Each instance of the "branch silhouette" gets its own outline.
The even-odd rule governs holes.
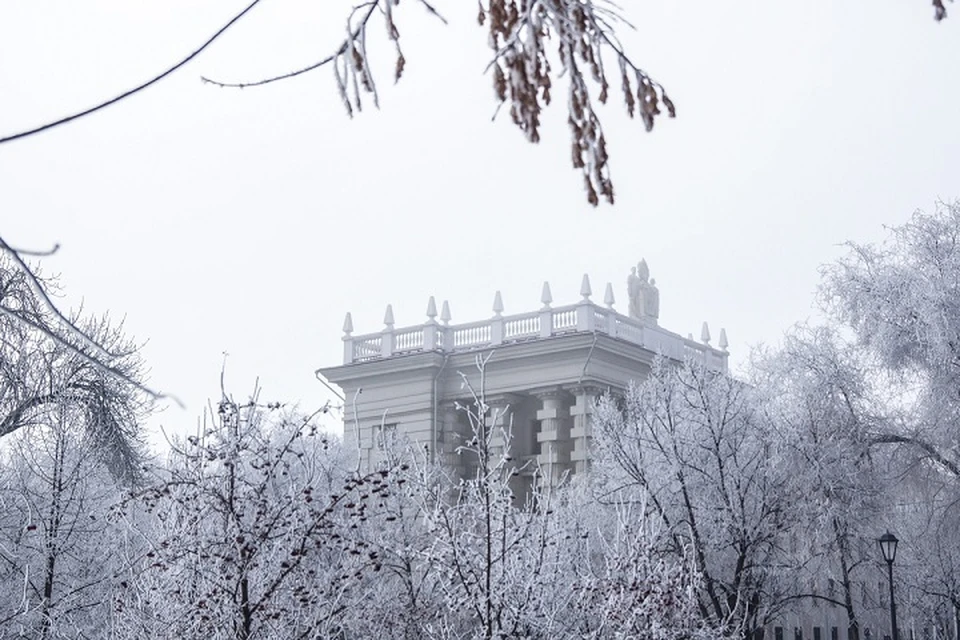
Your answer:
[[[224,88],[241,88],[260,86],[292,78],[314,70],[335,61],[340,56],[347,52],[350,41],[345,39],[339,48],[333,53],[322,59],[303,68],[255,81],[230,83],[218,81],[201,75],[201,80],[205,83]],[[362,33],[378,5],[379,1],[371,1],[355,7],[354,12],[362,8],[367,8],[367,12],[363,16],[358,25],[350,29],[350,39],[356,39]]]
[[[195,58],[258,4],[262,0],[253,0],[249,5],[231,19],[200,46],[183,59],[151,79],[112,98],[84,110],[34,128],[0,138],[0,144],[6,143],[31,136],[68,123],[96,112],[132,96],[138,93],[169,76],[187,64]]]

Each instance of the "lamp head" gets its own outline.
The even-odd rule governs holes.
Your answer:
[[[888,531],[880,537],[878,541],[884,560],[890,565],[894,562],[896,555],[898,542],[899,542],[898,538]]]

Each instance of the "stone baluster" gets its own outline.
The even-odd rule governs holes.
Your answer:
[[[573,418],[571,437],[574,443],[571,458],[574,468],[574,472],[578,474],[585,473],[589,468],[592,433],[592,418],[597,400],[601,393],[599,388],[588,386],[580,386],[573,389],[575,404],[570,409],[570,413]]]
[[[381,357],[390,357],[395,350],[394,316],[391,304],[388,304],[384,316],[384,323],[385,327],[382,331],[381,342]]]
[[[592,292],[588,274],[584,274],[582,280],[580,291],[582,299],[576,308],[577,331],[590,332],[595,331],[595,316],[593,303],[589,300]]]
[[[425,351],[436,350],[438,347],[438,337],[439,325],[436,320],[437,312],[435,300],[434,296],[430,296],[428,302],[426,313],[428,319],[423,328],[423,347]]]
[[[343,360],[344,364],[349,364],[353,362],[355,357],[354,350],[354,343],[352,335],[353,329],[352,317],[350,312],[347,312],[344,319],[343,328],[344,335],[342,339],[344,343],[344,356]]]
[[[552,336],[553,324],[553,311],[550,305],[553,301],[549,281],[544,281],[541,296],[541,302],[544,304],[540,311],[540,337],[544,338]]]
[[[537,440],[540,444],[540,454],[538,459],[543,475],[542,483],[546,486],[556,486],[562,478],[564,473],[570,469],[570,456],[573,448],[570,438],[571,421],[567,398],[568,394],[559,388],[533,393],[541,402],[542,408],[538,410],[536,416],[540,423]]]

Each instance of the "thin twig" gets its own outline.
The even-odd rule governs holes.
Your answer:
[[[45,250],[34,250],[11,247],[10,245],[5,245],[5,248],[21,256],[40,257],[48,257],[53,255],[58,252],[61,247],[59,243],[55,243],[52,248]],[[0,243],[2,243],[2,239],[0,239]]]
[[[82,342],[95,351],[101,358],[114,358],[120,355],[111,352],[103,347],[62,314],[50,298],[37,276],[25,262],[17,251],[15,250],[0,237],[0,251],[8,254],[22,273],[26,276],[28,285],[44,306],[63,326],[67,327],[69,333],[74,333],[80,338]]]
[[[199,47],[179,62],[151,79],[106,101],[100,103],[92,107],[38,127],[11,135],[0,139],[0,144],[27,137],[64,124],[88,115],[121,101],[145,89],[170,75],[188,63],[196,57],[233,25],[258,4],[262,0],[253,0],[247,7],[237,14],[209,38]]]
[[[348,50],[350,38],[344,40],[341,46],[332,54],[317,62],[297,70],[251,82],[229,83],[215,80],[202,76],[201,80],[205,83],[211,84],[223,88],[244,88],[265,85],[295,77],[324,66],[334,61]],[[359,37],[361,31],[372,16],[379,3],[377,0],[354,7],[354,12],[363,7],[369,7],[358,25],[349,32],[353,39]]]

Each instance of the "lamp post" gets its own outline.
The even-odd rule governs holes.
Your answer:
[[[893,565],[896,555],[898,540],[893,534],[888,531],[878,539],[882,555],[887,564],[890,589],[890,611],[892,632],[891,636],[892,640],[899,640],[898,635],[895,603],[894,596],[893,569]]]

